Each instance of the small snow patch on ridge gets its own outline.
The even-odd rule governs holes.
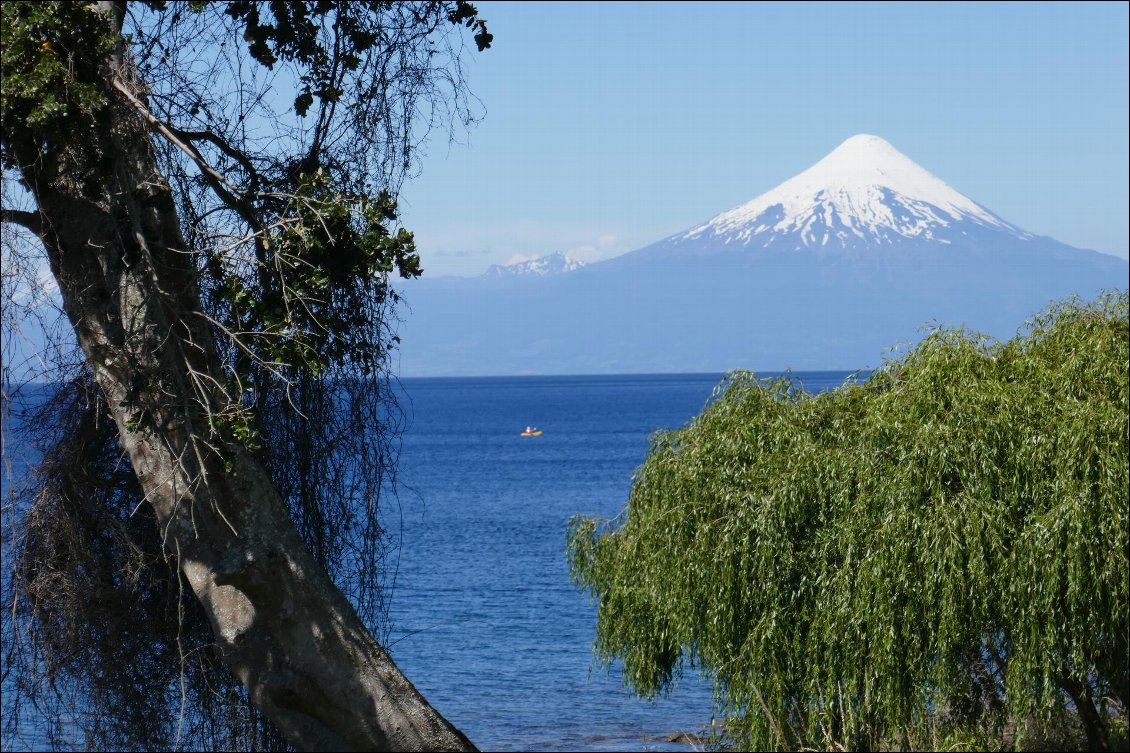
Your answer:
[[[553,254],[530,260],[507,265],[491,265],[482,277],[510,277],[514,276],[531,277],[542,277],[570,272],[585,266],[585,262],[572,259],[559,251]]]

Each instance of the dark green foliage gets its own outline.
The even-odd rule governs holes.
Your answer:
[[[488,32],[485,20],[478,17],[478,11],[474,5],[464,0],[457,0],[455,9],[449,15],[449,22],[456,24],[461,23],[470,29],[475,29],[474,39],[479,50],[482,51],[489,48],[493,40],[493,35]]]
[[[462,73],[463,29],[471,29],[480,50],[490,43],[485,24],[465,2],[142,2],[112,4],[123,17],[99,16],[87,2],[4,2],[2,160],[6,181],[21,181],[34,197],[47,188],[78,205],[95,204],[122,226],[120,269],[124,274],[177,280],[185,295],[161,299],[171,326],[201,317],[211,328],[200,349],[215,352],[214,372],[196,369],[194,384],[151,381],[153,405],[122,425],[130,433],[161,412],[187,419],[199,447],[227,463],[239,444],[263,462],[300,536],[375,635],[388,634],[384,586],[393,581],[387,495],[396,491],[395,462],[401,421],[390,355],[396,344],[397,297],[389,277],[421,274],[412,234],[397,225],[396,195],[402,181],[417,169],[416,151],[433,128],[467,127],[475,121]],[[91,749],[286,749],[287,741],[249,702],[247,690],[224,668],[202,609],[186,586],[124,455],[106,404],[87,368],[47,376],[68,386],[21,431],[20,441],[36,441],[44,458],[40,472],[6,499],[4,615],[5,743],[27,721],[43,720],[61,730],[60,747],[84,743]],[[137,134],[146,136],[156,167],[142,176],[102,168],[140,152]],[[5,193],[5,242],[10,217],[34,230],[58,220],[42,212],[9,212]],[[159,225],[164,243],[135,243],[137,216]],[[184,354],[170,337],[149,354],[184,365]],[[4,343],[13,340],[6,307]]]
[[[786,379],[767,382],[745,373],[731,375],[714,401],[687,428],[657,436],[632,488],[624,519],[616,528],[585,518],[572,522],[569,547],[573,576],[598,602],[596,652],[605,663],[622,658],[626,682],[648,697],[660,691],[688,664],[713,677],[719,701],[734,720],[731,730],[752,748],[1016,745],[1056,720],[1077,719],[1100,737],[1110,735],[1110,707],[1125,718],[1130,627],[1130,544],[1128,540],[1128,297],[1122,292],[1088,305],[1066,302],[1037,317],[1027,334],[1000,345],[963,331],[935,331],[912,352],[857,383],[814,397]]]
[[[368,13],[358,4],[318,0],[314,2],[255,2],[251,0],[238,0],[224,4],[224,12],[241,23],[251,58],[270,69],[281,60],[298,63],[303,70],[293,108],[298,115],[305,116],[316,98],[323,102],[336,102],[343,97],[339,70],[356,71],[362,64],[366,53],[376,45],[385,31],[367,24]],[[480,51],[489,48],[492,38],[474,6],[462,0],[457,0],[446,21],[477,30],[474,37]],[[320,28],[330,17],[340,35],[341,47],[328,47],[320,36]]]
[[[255,275],[238,274],[220,257],[212,257],[208,266],[215,303],[224,310],[224,323],[230,331],[245,333],[236,373],[244,385],[250,376],[251,361],[258,359],[273,365],[304,369],[317,376],[331,365],[355,367],[358,373],[370,373],[379,367],[389,346],[384,332],[375,327],[373,305],[397,298],[385,280],[393,273],[406,278],[419,277],[421,270],[412,234],[403,228],[393,231],[389,226],[396,218],[396,201],[385,191],[372,198],[335,192],[321,169],[313,175],[303,175],[278,230],[263,237],[263,256],[272,260]],[[286,274],[276,274],[281,266]]]
[[[29,2],[15,0],[0,4],[3,27],[0,121],[2,125],[0,160],[6,169],[29,163],[40,154],[66,148],[98,149],[100,145],[90,142],[89,133],[105,124],[106,92],[100,87],[99,68],[114,49],[116,41],[105,18],[94,12],[92,4],[77,2]],[[73,182],[90,181],[93,176],[69,176]]]

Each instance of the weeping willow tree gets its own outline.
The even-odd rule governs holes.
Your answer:
[[[786,378],[769,382],[741,372],[730,376],[715,399],[688,427],[655,437],[620,521],[573,520],[569,541],[572,575],[598,605],[595,651],[605,663],[622,659],[625,681],[647,697],[663,691],[689,666],[709,675],[743,749],[1021,747],[1049,729],[1082,729],[1092,750],[1125,740],[1130,632],[1130,490],[1128,486],[1128,314],[1126,293],[1054,306],[1035,319],[1026,333],[1002,345],[960,330],[933,332],[910,353],[859,382],[813,396]]]
[[[19,747],[21,722],[32,721],[58,746],[98,749],[467,749],[473,747],[401,675],[376,639],[385,633],[383,586],[395,573],[381,501],[394,481],[397,410],[390,367],[397,299],[389,278],[421,274],[412,235],[397,224],[396,194],[431,129],[468,127],[475,118],[462,74],[467,32],[482,51],[492,39],[474,7],[465,2],[148,2],[7,2],[3,6],[3,89],[5,405],[18,411],[21,323],[44,310],[43,282],[56,288],[72,332],[34,355],[57,390],[35,386],[15,444],[35,444],[41,458],[27,485],[12,484],[4,515],[4,747]],[[13,443],[5,420],[5,453]]]

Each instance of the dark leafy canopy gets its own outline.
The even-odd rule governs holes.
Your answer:
[[[1026,335],[998,345],[963,331],[938,331],[863,382],[813,397],[786,378],[768,382],[742,372],[730,376],[718,398],[686,428],[655,437],[647,461],[637,473],[624,518],[615,528],[587,518],[573,521],[569,548],[574,578],[598,600],[597,653],[605,662],[623,658],[625,681],[647,696],[665,689],[686,663],[714,676],[717,693],[750,748],[974,745],[1008,744],[1009,722],[1051,722],[1075,708],[1095,747],[1103,747],[1112,706],[1126,719],[1130,625],[1130,543],[1128,539],[1128,308],[1125,292],[1087,304],[1059,304],[1037,318]]]
[[[62,163],[89,165],[88,173],[55,175],[37,189],[96,196],[111,162],[102,152],[115,121],[104,77],[105,60],[117,52],[129,58],[140,81],[119,82],[140,117],[150,125],[164,184],[148,186],[134,201],[176,207],[185,249],[148,248],[154,254],[191,254],[204,307],[226,368],[226,406],[210,412],[204,440],[218,447],[235,441],[260,455],[302,538],[376,635],[385,631],[382,586],[395,572],[383,563],[393,542],[381,513],[394,477],[399,410],[393,397],[389,355],[395,344],[396,297],[388,277],[421,274],[412,234],[396,225],[398,187],[417,167],[419,150],[436,127],[452,136],[475,121],[475,105],[463,81],[464,29],[481,51],[493,40],[473,5],[465,2],[148,2],[110,4],[124,10],[124,41],[90,2],[4,2],[1,162],[5,172],[5,254],[16,253],[8,220],[21,218],[34,231],[34,214],[9,212],[10,182],[64,151],[83,153]],[[42,377],[68,384],[25,425],[45,459],[31,486],[5,505],[5,564],[14,574],[5,583],[5,678],[5,740],[19,724],[21,703],[84,734],[88,748],[285,748],[286,744],[214,654],[209,623],[180,575],[166,563],[156,522],[123,455],[105,403],[86,367],[64,352],[66,368]],[[194,397],[172,385],[160,385],[172,402]],[[7,517],[19,511],[18,526],[10,530]],[[4,321],[15,319],[5,295]]]
[[[413,278],[421,272],[411,233],[388,228],[397,217],[394,197],[428,131],[438,124],[473,121],[462,78],[458,41],[447,28],[459,24],[474,29],[478,49],[489,47],[492,38],[473,6],[465,2],[402,3],[318,2],[146,3],[131,5],[127,22],[138,72],[149,90],[149,102],[136,104],[163,138],[159,140],[188,242],[201,257],[202,281],[217,307],[217,320],[249,356],[273,363],[321,370],[331,361],[359,354],[365,367],[385,340],[358,342],[358,293],[394,295],[386,286],[376,292],[368,282],[390,272]],[[88,136],[107,130],[107,93],[100,90],[100,65],[118,43],[91,4],[66,2],[12,3],[4,9],[3,165],[10,169],[33,163],[42,150],[81,149],[92,152],[95,166],[101,145]],[[159,186],[145,200],[168,200]],[[99,176],[59,176],[70,183]],[[298,90],[292,101],[276,92]]]

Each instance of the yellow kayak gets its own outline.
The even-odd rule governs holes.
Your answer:
[[[535,436],[541,436],[543,433],[543,431],[539,429],[534,429],[532,430],[528,429],[519,435],[524,437]]]

